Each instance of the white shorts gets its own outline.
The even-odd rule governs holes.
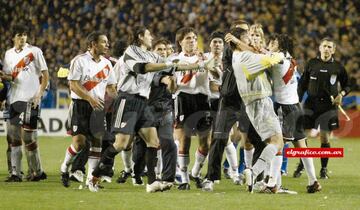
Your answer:
[[[249,118],[252,124],[259,135],[262,139],[263,141],[270,138],[271,137],[278,134],[282,135],[282,131],[279,119],[277,115],[275,114],[272,100],[268,97],[265,98],[256,100],[246,105],[246,111]]]

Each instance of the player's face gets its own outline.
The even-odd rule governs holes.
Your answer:
[[[180,45],[183,51],[188,53],[195,52],[197,48],[197,37],[192,31],[184,36],[183,40],[181,40]]]
[[[256,31],[250,31],[249,33],[251,41],[251,44],[256,47],[261,47],[262,43],[262,37],[260,33]]]
[[[166,58],[167,56],[167,49],[165,45],[166,44],[157,44],[154,49],[154,52],[161,56],[162,57]]]
[[[268,45],[268,50],[272,52],[277,52],[279,51],[279,47],[278,40],[274,39],[276,40],[271,40]]]
[[[152,45],[152,42],[153,38],[149,30],[146,30],[144,33],[143,37],[140,37],[141,41],[142,39],[142,43],[145,47],[146,46],[147,49],[151,49]]]
[[[222,39],[220,38],[215,38],[211,40],[210,44],[211,52],[215,54],[219,54],[223,51],[224,45],[224,43]]]
[[[319,48],[320,54],[321,54],[321,58],[326,60],[330,59],[335,52],[335,47],[333,42],[327,41],[326,40],[322,42]]]
[[[27,34],[25,33],[19,33],[15,35],[14,39],[14,43],[17,48],[23,48],[25,46],[27,39]]]
[[[100,55],[103,55],[107,53],[109,49],[109,42],[107,36],[103,35],[102,35],[100,36],[99,36],[98,40],[94,45],[95,48],[97,53]]]
[[[168,44],[166,45],[167,51],[167,55],[169,56],[174,53],[174,50],[172,44]]]

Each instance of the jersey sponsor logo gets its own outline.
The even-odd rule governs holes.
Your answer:
[[[110,68],[107,64],[105,67],[98,72],[95,76],[91,78],[83,84],[83,85],[87,91],[89,91],[96,87],[99,83],[106,79],[107,75],[109,75],[110,69]]]
[[[290,65],[287,71],[283,77],[284,78],[282,78],[285,84],[289,84],[288,83],[293,77],[295,70],[295,69],[297,65],[295,59],[291,59],[290,61]]]
[[[320,72],[324,72],[325,73],[329,71],[327,70],[325,70],[321,69]]]
[[[16,79],[20,72],[23,71],[27,71],[28,69],[28,65],[34,60],[34,56],[31,51],[29,54],[28,54],[17,63],[12,71],[12,75],[13,79]]]
[[[333,74],[332,74],[330,78],[330,84],[333,85],[336,83],[337,75]]]

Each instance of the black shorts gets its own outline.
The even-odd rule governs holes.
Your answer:
[[[93,109],[90,104],[86,101],[81,99],[72,99],[73,103],[70,107],[69,119],[71,119],[70,124],[71,136],[75,136],[80,134],[89,137],[93,137],[99,139],[103,136],[106,124],[104,110],[98,111]]]
[[[116,133],[120,133],[124,134],[131,135],[136,133],[142,128],[154,127],[154,117],[151,110],[147,103],[147,99],[141,96],[137,95],[124,93],[120,92],[119,95],[114,104],[114,108],[115,112],[112,119],[112,132]]]
[[[219,109],[217,113],[216,118],[214,125],[214,138],[228,138],[229,134],[230,131],[234,124],[239,128],[241,132],[246,133],[248,133],[251,123],[248,117],[247,116],[245,109],[245,105],[243,104],[240,106],[228,106],[222,102],[224,101],[220,99],[219,105]]]
[[[313,129],[311,128],[317,129],[320,125],[320,130],[327,131],[331,131],[335,130],[339,128],[339,125],[338,114],[336,106],[332,104],[330,100],[326,99],[326,100],[325,100],[321,98],[317,99],[309,99],[305,102],[304,107],[304,128],[307,129]]]
[[[297,104],[287,105],[276,103],[274,105],[275,113],[279,116],[280,122],[282,126],[283,138],[286,140],[291,141],[295,141],[300,140],[306,138],[306,135],[304,129],[304,114],[299,103]]]
[[[37,128],[38,122],[40,115],[40,110],[38,105],[38,107],[34,109],[31,102],[29,102],[17,101],[10,105],[10,124],[13,125],[20,125],[26,130],[36,130]]]
[[[211,111],[217,112],[219,108],[219,105],[220,99],[211,99],[209,100],[210,104]]]
[[[180,93],[177,97],[177,101],[175,106],[176,120],[176,128],[183,128],[188,131],[193,133],[194,132],[206,132],[211,128],[213,116],[217,113],[211,111],[210,106],[208,100],[208,96],[203,94],[194,94]]]

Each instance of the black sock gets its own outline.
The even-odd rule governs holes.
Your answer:
[[[109,166],[111,167],[114,160],[114,158],[119,152],[112,146],[114,145],[110,145],[102,154],[99,165],[95,168],[92,174],[95,177],[99,177],[104,174],[103,173],[107,171],[107,166]]]
[[[327,168],[329,158],[321,158],[321,167],[323,168]],[[322,143],[321,146],[321,148],[330,148],[330,143]]]
[[[147,147],[146,151],[146,155],[145,157],[147,169],[148,184],[152,184],[156,179],[156,176],[154,168],[155,168],[157,160],[157,148]]]

